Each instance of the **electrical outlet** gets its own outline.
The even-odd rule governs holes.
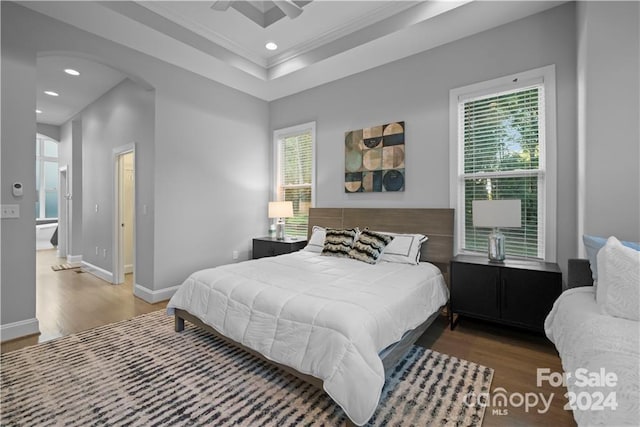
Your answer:
[[[95,248],[95,255],[99,255],[99,248],[97,245]]]
[[[237,260],[239,256],[239,255],[238,251],[233,251],[232,254],[233,260]]]
[[[11,204],[3,204],[1,208],[1,218],[5,219],[6,218],[19,218],[20,214],[19,205]]]
[[[103,249],[103,257],[106,258],[107,254],[107,249],[105,249],[107,248]]]
[[[99,212],[99,204],[95,204],[95,211],[96,213]]]

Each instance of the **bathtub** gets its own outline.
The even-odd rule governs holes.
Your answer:
[[[36,224],[36,250],[45,249],[53,249],[54,247],[50,241],[58,225],[57,221],[52,223]]]

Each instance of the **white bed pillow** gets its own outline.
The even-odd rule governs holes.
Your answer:
[[[321,253],[323,249],[325,240],[326,232],[325,228],[317,226],[313,226],[312,233],[307,245],[305,246],[304,250],[316,253]]]
[[[607,242],[607,238],[603,237],[587,235],[583,235],[583,241],[585,248],[587,257],[589,260],[590,266],[592,273],[592,277],[594,281],[594,285],[597,285],[598,276],[597,255],[599,251]],[[620,241],[621,244],[627,247],[640,251],[640,242]]]
[[[604,314],[636,321],[640,320],[640,252],[625,246],[617,239],[612,236],[607,241],[604,247],[599,250],[597,255],[598,285],[596,292],[596,300],[600,311]]]
[[[411,264],[418,264],[420,259],[421,244],[427,240],[427,236],[420,234],[401,234],[382,231],[378,231],[378,233],[386,234],[392,236],[393,240],[387,245],[382,254],[380,261]]]

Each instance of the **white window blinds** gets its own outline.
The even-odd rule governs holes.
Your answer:
[[[294,132],[280,135],[276,131],[277,159],[276,200],[281,201],[289,201],[293,202],[294,218],[286,218],[285,235],[306,237],[309,211],[312,203],[314,163],[314,126],[303,126]]]
[[[545,259],[544,222],[544,155],[545,141],[544,84],[540,84],[459,100],[458,109],[458,135],[462,159],[460,179],[461,208],[464,212],[464,226],[463,251],[486,252],[489,229],[472,227],[472,200],[521,199],[522,227],[501,229],[506,237],[506,254],[511,255]]]

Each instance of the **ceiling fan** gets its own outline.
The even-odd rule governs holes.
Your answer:
[[[238,0],[218,0],[212,4],[211,9],[218,11],[226,11],[231,7],[264,28],[286,16],[292,19],[297,18],[303,11],[302,7],[312,1],[310,0],[299,1],[285,0],[277,0],[257,2]],[[256,7],[253,3],[263,3],[263,8]]]

